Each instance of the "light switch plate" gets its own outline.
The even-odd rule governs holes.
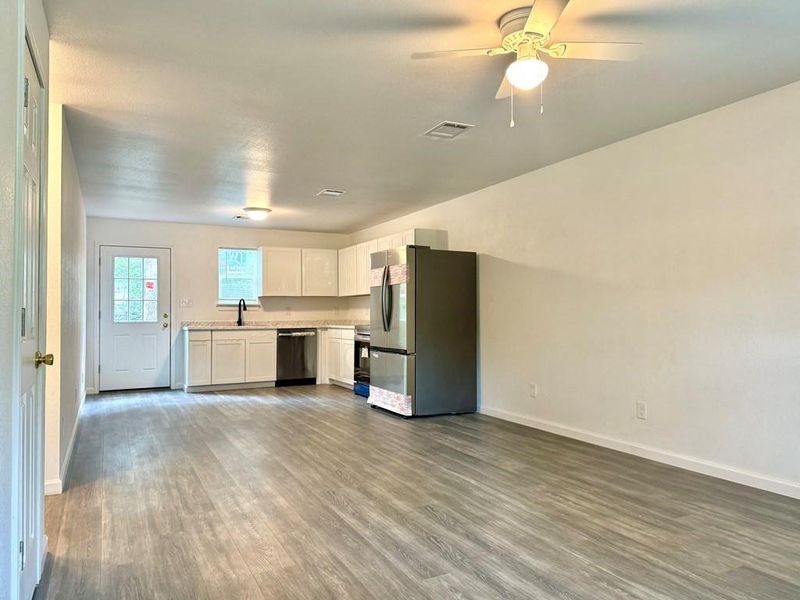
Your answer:
[[[641,420],[647,420],[648,416],[647,411],[647,403],[643,401],[638,401],[636,404],[636,417]]]

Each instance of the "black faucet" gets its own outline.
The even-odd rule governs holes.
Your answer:
[[[244,324],[243,311],[247,311],[247,307],[246,303],[244,299],[240,299],[238,303],[238,313],[237,326],[242,327]]]

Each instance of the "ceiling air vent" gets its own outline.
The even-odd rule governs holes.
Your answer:
[[[318,192],[316,195],[317,196],[337,197],[342,195],[346,192],[342,190],[330,189],[326,188]]]
[[[424,136],[443,139],[450,139],[454,138],[468,130],[474,127],[474,125],[450,121],[444,121],[424,133]]]

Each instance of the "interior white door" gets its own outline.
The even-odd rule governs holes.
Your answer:
[[[42,89],[30,54],[26,52],[25,63],[25,75],[27,98],[23,120],[23,175],[25,195],[22,213],[23,223],[22,240],[22,270],[23,276],[20,342],[20,389],[17,439],[19,443],[17,455],[18,482],[19,564],[19,599],[31,599],[41,573],[41,548],[43,541],[43,504],[44,493],[43,458],[44,448],[43,425],[44,421],[43,398],[44,379],[43,370],[38,368],[43,362],[40,352],[44,328],[44,303],[41,283],[43,274],[41,236],[44,230],[41,186],[41,150],[43,142],[42,128],[43,124]]]
[[[101,391],[169,387],[171,338],[170,326],[171,270],[170,250],[163,248],[100,246],[100,316],[99,379]]]

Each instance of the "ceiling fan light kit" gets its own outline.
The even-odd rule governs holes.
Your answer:
[[[570,0],[537,0],[533,6],[515,9],[502,15],[498,22],[502,43],[497,47],[418,53],[411,55],[415,59],[474,56],[495,56],[503,54],[516,54],[516,59],[507,68],[499,89],[495,97],[501,99],[512,96],[513,90],[530,90],[542,84],[549,74],[549,65],[540,59],[540,54],[555,59],[570,59],[616,61],[630,61],[636,59],[640,45],[635,43],[597,42],[562,42],[551,44],[551,33]]]
[[[549,72],[549,66],[535,55],[519,58],[510,64],[506,71],[506,76],[513,87],[519,90],[525,91],[533,89],[543,83]]]

